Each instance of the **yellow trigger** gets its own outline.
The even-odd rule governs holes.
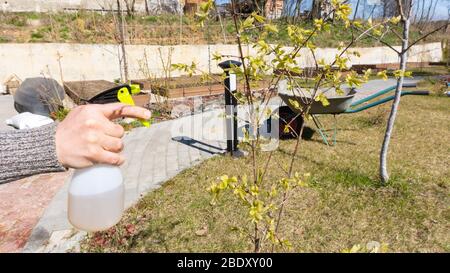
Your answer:
[[[124,88],[119,89],[118,93],[117,94],[118,100],[122,103],[129,105],[135,105],[133,100],[127,88],[124,87]]]
[[[126,87],[119,89],[118,94],[117,92],[117,97],[120,102],[128,105],[132,105],[134,106],[135,104],[131,95]],[[143,126],[148,127],[150,126],[150,123],[148,121],[141,119],[140,118],[140,122],[141,122]]]

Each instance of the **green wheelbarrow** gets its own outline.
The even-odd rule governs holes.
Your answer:
[[[327,96],[329,105],[325,106],[319,101],[315,101],[311,102],[312,98],[310,96],[298,95],[299,92],[294,91],[288,91],[285,89],[279,89],[278,95],[282,100],[293,112],[298,114],[302,108],[311,103],[311,106],[309,113],[323,140],[326,145],[330,145],[329,137],[325,132],[324,127],[319,119],[319,115],[329,114],[334,116],[334,125],[332,139],[333,146],[336,144],[337,124],[336,115],[343,114],[348,114],[355,113],[369,109],[390,101],[394,99],[395,95],[388,96],[372,102],[369,102],[395,90],[397,86],[392,86],[354,102],[353,100],[357,92],[354,88],[349,88],[343,91],[346,93],[343,95],[338,95],[334,94]],[[411,95],[429,95],[429,91],[402,91],[400,96]],[[402,85],[405,88],[417,87],[415,83]],[[296,107],[298,102],[300,108]]]

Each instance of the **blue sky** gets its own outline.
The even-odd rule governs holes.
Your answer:
[[[449,15],[450,4],[450,0],[438,0],[435,14],[433,19],[447,19]],[[381,2],[378,0],[360,0],[360,5],[359,10],[357,16],[362,18],[363,13],[363,9],[364,5],[366,5],[364,17],[368,17],[373,8],[375,4]],[[303,0],[301,8],[303,10],[308,10],[311,6],[312,0]],[[220,4],[229,2],[231,0],[216,0],[216,3]],[[375,16],[380,13],[378,12],[381,10],[376,8],[374,12]],[[294,0],[285,0],[285,3],[295,3]],[[356,4],[357,0],[350,0],[350,3]],[[429,4],[433,1],[425,1]],[[417,2],[417,0],[414,1]],[[294,6],[296,5],[291,5]]]

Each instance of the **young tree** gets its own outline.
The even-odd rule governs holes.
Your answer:
[[[321,103],[325,106],[329,105],[326,95],[332,90],[339,94],[345,93],[341,85],[345,84],[351,87],[355,87],[368,80],[371,71],[367,70],[362,76],[353,71],[345,75],[341,72],[348,70],[350,58],[357,58],[360,54],[350,49],[357,42],[379,27],[389,22],[385,21],[364,26],[359,22],[350,20],[351,7],[342,0],[332,0],[330,12],[323,14],[323,18],[314,20],[312,27],[304,28],[297,25],[288,25],[285,30],[292,48],[279,43],[269,44],[265,41],[270,34],[276,41],[282,31],[255,12],[243,20],[236,11],[236,0],[232,0],[232,14],[238,54],[233,58],[238,58],[243,67],[232,65],[230,72],[238,76],[243,87],[233,95],[241,105],[247,105],[246,120],[249,124],[249,129],[243,128],[244,137],[240,147],[249,151],[250,168],[237,175],[225,174],[211,184],[209,190],[213,197],[213,202],[217,202],[220,195],[230,193],[243,205],[249,221],[243,225],[233,227],[249,240],[254,252],[273,251],[277,248],[289,248],[291,243],[282,237],[281,227],[286,205],[294,190],[307,186],[308,173],[299,173],[294,164],[298,158],[304,123],[302,121],[299,129],[294,129],[293,124],[299,119],[308,119],[311,106],[316,102]],[[286,162],[272,162],[272,155],[275,149],[271,149],[266,155],[262,154],[262,147],[267,140],[258,132],[267,117],[280,118],[268,106],[281,80],[286,80],[285,88],[303,102],[292,101],[292,105],[297,111],[296,116],[289,120],[284,120],[285,126],[283,130],[295,135],[294,146]],[[330,32],[330,18],[334,18],[334,24],[342,24],[352,34],[350,41],[344,41],[331,61],[316,58],[315,38],[320,32]],[[308,78],[299,66],[299,59],[308,53],[314,61],[317,73],[314,78]],[[208,17],[210,1],[201,5],[198,15],[202,24]],[[270,167],[281,167],[284,175],[276,178],[268,179],[266,173]],[[198,70],[195,64],[174,64],[175,68],[191,74]],[[269,81],[259,96],[254,87],[264,78]],[[255,48],[257,53],[252,55],[244,54],[244,48]],[[359,33],[354,33],[353,25],[359,25],[363,30]],[[218,52],[214,58],[219,61],[223,56]],[[304,85],[305,81],[312,84]]]
[[[398,12],[400,15],[400,19],[401,25],[403,29],[401,39],[402,37],[402,43],[401,50],[402,51],[398,52],[400,59],[400,74],[398,78],[396,88],[394,101],[392,105],[390,114],[388,119],[387,126],[380,154],[380,165],[379,174],[381,179],[383,183],[387,183],[389,179],[387,168],[387,157],[390,140],[398,110],[398,108],[400,101],[402,88],[406,69],[407,61],[407,56],[409,45],[409,41],[410,21],[412,6],[412,0],[398,0]]]
[[[410,43],[410,30],[413,6],[414,0],[397,0],[395,7],[398,9],[394,11],[389,10],[390,14],[400,14],[392,20],[396,23],[400,22],[401,35],[393,28],[391,30],[401,41],[401,47],[400,51],[398,50],[392,45],[383,40],[384,35],[382,31],[369,35],[376,39],[393,50],[398,54],[400,61],[399,70],[395,71],[394,73],[397,79],[394,101],[393,101],[388,119],[387,125],[380,153],[379,164],[379,172],[380,178],[383,184],[387,184],[389,177],[387,166],[387,159],[390,142],[397,114],[400,102],[403,83],[405,76],[409,76],[412,74],[406,71],[407,67],[408,53],[412,46],[416,44],[435,32],[447,27],[449,23],[448,21],[440,26],[421,37],[412,43]],[[392,5],[392,1],[388,3]]]

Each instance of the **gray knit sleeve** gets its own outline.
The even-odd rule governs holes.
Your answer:
[[[0,184],[35,174],[50,172],[66,171],[65,169],[59,162],[56,155],[55,137],[56,123],[52,123],[41,127],[25,130],[4,131],[0,133]]]

